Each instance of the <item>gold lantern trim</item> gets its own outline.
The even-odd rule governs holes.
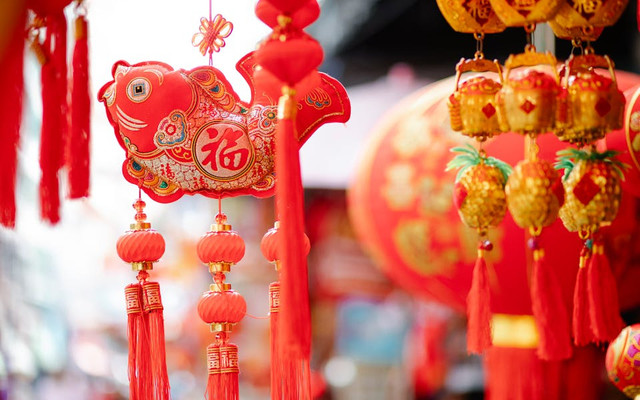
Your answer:
[[[489,0],[494,11],[498,16],[507,26],[512,27],[524,26],[547,21],[553,19],[561,5],[566,1],[564,0]]]
[[[448,23],[455,31],[463,33],[498,33],[505,30],[506,26],[498,17],[493,10],[489,0],[473,0],[469,1],[451,0],[437,0],[438,7]]]

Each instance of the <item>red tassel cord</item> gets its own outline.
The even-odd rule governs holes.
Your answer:
[[[578,272],[574,291],[573,306],[573,338],[575,346],[585,346],[590,343],[597,342],[591,330],[589,312],[589,304],[587,282],[587,268],[591,255],[591,251],[588,245],[585,243],[580,255]]]
[[[7,41],[4,55],[0,53],[0,85],[3,89],[3,94],[0,98],[0,121],[2,121],[2,132],[3,142],[0,148],[0,201],[0,225],[11,228],[15,226],[16,207],[15,198],[15,193],[17,166],[17,152],[19,145],[20,129],[22,116],[23,94],[24,27],[26,19],[26,15],[24,11],[13,22],[13,32],[6,37]]]
[[[572,350],[568,313],[565,307],[559,283],[550,266],[545,261],[544,250],[539,247],[538,238],[534,236],[529,240],[529,246],[533,251],[533,265],[531,283],[531,292],[532,308],[539,334],[538,356],[544,360],[561,360],[571,358]]]
[[[125,296],[128,319],[128,338],[129,344],[128,369],[130,396],[130,400],[143,400],[150,399],[151,395],[149,381],[149,341],[147,329],[147,323],[143,309],[143,299],[142,286],[137,283],[128,285],[125,289]]]
[[[291,362],[290,368],[284,371],[283,379],[283,394],[288,400],[287,393],[302,393],[296,399],[308,399],[310,395],[310,385],[308,367],[310,358],[311,340],[306,256],[304,242],[303,198],[298,149],[298,144],[295,138],[295,113],[296,109],[295,90],[284,86],[279,106],[279,116],[276,134],[276,207],[280,223],[281,232],[278,243],[278,254],[281,255],[282,269],[280,278],[281,288],[281,305],[279,319],[279,346],[283,358]]]
[[[619,308],[617,288],[616,282],[611,270],[608,259],[604,252],[604,248],[600,235],[594,235],[593,241],[592,254],[588,267],[587,283],[590,325],[594,336],[598,342],[608,342],[616,338],[624,324],[619,314]]]
[[[64,12],[61,10],[45,17],[46,32],[44,51],[48,58],[42,69],[42,90],[43,112],[41,134],[40,163],[42,174],[40,185],[40,197],[41,215],[44,220],[54,224],[60,220],[60,202],[58,172],[62,166],[63,156],[63,151],[67,137],[67,115],[68,111],[67,102],[66,39],[67,28]]]
[[[484,256],[485,250],[491,250],[492,247],[490,242],[481,242],[478,248],[478,256],[474,267],[472,279],[472,285],[467,298],[467,315],[468,319],[467,334],[467,351],[470,353],[479,354],[483,352],[491,346],[491,321],[490,298],[490,291],[487,267]]]
[[[80,14],[75,21],[75,44],[72,63],[73,71],[71,94],[71,127],[70,138],[67,143],[66,156],[66,163],[68,167],[69,187],[69,197],[73,199],[89,196],[90,170],[90,155],[89,151],[90,135],[90,111],[89,76],[87,35],[88,31],[87,21],[84,16]]]
[[[228,343],[228,335],[224,332],[218,332],[216,342],[208,346],[207,351],[208,381],[204,399],[211,400],[239,400],[239,378],[238,355],[238,347],[234,344]]]
[[[150,363],[152,382],[153,400],[168,400],[170,396],[170,386],[167,372],[164,329],[163,308],[161,297],[159,284],[156,282],[144,282],[142,285],[143,292],[144,310],[148,315]]]
[[[270,331],[271,335],[270,339],[271,349],[271,400],[282,400],[282,384],[283,368],[282,361],[278,347],[279,339],[278,331],[280,299],[280,282],[274,282],[269,285],[270,320]]]

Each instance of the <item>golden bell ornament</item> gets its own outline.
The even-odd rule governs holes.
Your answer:
[[[559,83],[559,78],[556,68],[556,58],[549,53],[542,54],[530,50],[523,53],[509,56],[505,64],[505,73],[503,86],[496,96],[498,107],[498,118],[502,130],[517,132],[522,134],[533,135],[550,131],[555,128],[557,120],[561,120],[564,114],[563,91]],[[527,68],[514,74],[514,69],[522,67],[538,67],[544,65],[549,66],[550,74],[534,68]]]
[[[584,145],[603,138],[607,132],[622,128],[625,103],[624,95],[617,86],[613,63],[608,56],[589,54],[578,56],[572,56],[567,62],[565,68],[565,83],[567,91],[566,103],[567,107],[566,122],[555,132],[560,140],[580,145]],[[607,68],[609,77],[596,73],[595,68]]]
[[[480,58],[470,60],[462,59],[455,68],[457,72],[455,90],[448,100],[451,126],[454,131],[459,131],[463,134],[483,141],[501,132],[497,114],[497,108],[495,102],[495,96],[502,86],[502,76],[500,64],[496,61],[491,61]],[[491,72],[496,74],[499,80],[483,75],[476,76],[459,83],[463,72]]]
[[[553,223],[557,217],[564,200],[563,190],[559,175],[550,163],[544,160],[536,158],[530,160],[524,160],[517,164],[510,176],[505,187],[508,209],[517,225],[523,228],[536,231]]]
[[[490,0],[492,6],[494,11],[505,24],[510,27],[523,26],[551,20],[565,0]]]
[[[565,191],[565,202],[560,210],[559,215],[567,229],[572,232],[594,232],[603,224],[611,223],[616,217],[619,208],[621,196],[621,187],[620,183],[625,165],[613,158],[616,152],[610,151],[599,153],[593,150],[589,152],[571,148],[557,153],[560,157],[556,167],[565,169],[563,184]]]
[[[592,27],[602,27],[614,25],[620,17],[628,3],[628,0],[566,0],[559,8],[554,18],[555,23],[567,28]]]
[[[455,31],[463,33],[498,33],[505,30],[506,26],[497,16],[493,10],[489,0],[437,0],[438,7],[445,18],[450,25]]]

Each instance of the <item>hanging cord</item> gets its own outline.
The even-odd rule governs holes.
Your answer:
[[[534,44],[534,32],[536,28],[536,24],[529,24],[525,26],[524,25],[524,29],[526,34],[526,41],[527,43],[525,47],[525,51],[528,52],[536,52],[536,48]]]

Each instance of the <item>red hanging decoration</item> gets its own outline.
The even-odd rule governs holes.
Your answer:
[[[491,346],[491,328],[490,323],[491,317],[490,302],[490,290],[486,262],[484,256],[484,252],[491,249],[481,243],[478,248],[478,255],[476,263],[474,267],[472,283],[467,299],[468,330],[467,333],[467,352],[478,354],[482,353]]]
[[[232,329],[234,325],[241,321],[246,313],[246,302],[240,294],[231,289],[231,285],[225,282],[226,277],[225,273],[230,272],[232,265],[240,261],[244,255],[245,245],[243,240],[232,228],[227,222],[226,216],[220,213],[216,217],[216,224],[212,225],[210,230],[199,241],[197,245],[197,251],[199,259],[208,266],[213,278],[214,283],[210,285],[210,290],[204,293],[198,304],[198,312],[201,319],[210,326],[211,332],[215,334],[214,342],[207,347],[207,364],[209,376],[205,396],[206,400],[238,400],[238,349],[236,345],[229,342]]]
[[[271,338],[271,399],[278,400],[285,398],[298,398],[304,395],[304,390],[310,383],[310,372],[307,365],[300,366],[298,361],[287,357],[285,348],[281,347],[282,343],[281,336],[279,332],[279,320],[281,299],[280,290],[280,281],[269,284],[269,299]],[[277,220],[272,228],[267,231],[261,242],[261,249],[264,256],[268,261],[275,264],[276,270],[280,276],[282,264],[279,254],[280,232],[280,224]],[[306,256],[310,250],[310,242],[308,237],[305,233],[303,240],[304,252]]]
[[[88,39],[88,27],[85,15],[81,14],[76,17],[74,34],[75,40],[72,63],[71,100],[71,127],[70,138],[67,143],[66,156],[66,161],[68,169],[69,185],[69,197],[73,199],[89,196],[89,188],[90,180],[89,173],[90,155],[89,151],[90,135],[90,123],[91,105],[89,91]],[[81,1],[77,7],[83,7]]]
[[[273,29],[279,25],[279,20],[287,19],[291,19],[290,26],[294,29],[302,29],[314,22],[319,17],[320,11],[320,7],[316,1],[308,1],[302,6],[294,12],[289,15],[290,16],[285,15],[268,0],[259,0],[256,6],[256,14],[260,20]]]
[[[2,189],[0,193],[0,224],[6,227],[13,228],[15,224],[16,209],[15,192],[17,165],[17,152],[19,144],[20,127],[22,118],[24,42],[23,30],[26,17],[26,10],[22,10],[15,20],[12,31],[7,38],[8,42],[4,54],[0,54],[0,84],[4,89],[4,94],[0,98],[0,119],[3,123],[3,144],[0,148],[0,185]]]
[[[134,271],[138,271],[138,283],[129,285],[125,288],[125,296],[128,318],[129,360],[130,400],[169,400],[170,390],[166,364],[163,312],[159,283],[148,281],[148,271],[153,270],[153,265],[164,254],[165,243],[161,234],[151,228],[144,212],[145,203],[139,198],[133,205],[136,211],[135,222],[125,234],[120,237],[117,243],[117,252],[122,260],[131,264]]]
[[[591,257],[591,250],[586,243],[580,253],[579,263],[579,267],[575,285],[573,302],[574,306],[573,311],[573,319],[572,326],[574,342],[575,346],[583,346],[597,341],[591,329],[590,320],[587,275],[587,266]]]

